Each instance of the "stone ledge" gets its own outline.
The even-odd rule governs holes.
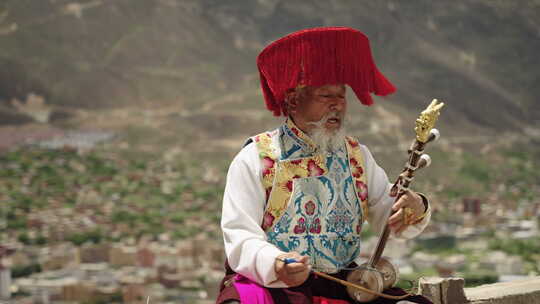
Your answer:
[[[540,304],[540,276],[526,279],[492,284],[488,284],[472,288],[463,288],[464,284],[464,278],[459,278],[422,277],[419,281],[419,294],[429,298],[435,304]]]
[[[465,294],[470,304],[536,304],[540,304],[540,276],[527,279],[508,282],[499,283],[484,285],[472,288],[464,288]]]

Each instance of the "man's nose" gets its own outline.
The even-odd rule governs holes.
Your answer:
[[[330,110],[335,111],[341,111],[344,109],[345,105],[345,101],[343,98],[335,97],[337,98],[333,98],[330,103]]]

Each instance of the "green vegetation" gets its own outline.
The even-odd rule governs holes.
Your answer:
[[[496,239],[490,240],[489,245],[489,250],[499,250],[507,253],[511,255],[516,255],[522,257],[528,265],[528,270],[533,271],[540,273],[540,268],[538,262],[540,259],[540,237],[537,236],[533,238],[527,239]]]
[[[414,272],[410,274],[404,275],[405,274],[400,274],[399,280],[396,284],[396,286],[405,289],[410,289],[413,285],[416,286],[418,282],[419,278],[424,277],[437,276],[436,270],[432,269],[425,269],[423,270]]]
[[[87,242],[91,242],[96,244],[101,242],[103,238],[103,234],[102,234],[101,230],[93,230],[88,232],[76,233],[71,235],[67,237],[67,240],[78,246],[79,246]]]
[[[435,148],[433,152],[429,151],[434,160],[433,165],[424,172],[419,172],[425,176],[420,176],[414,186],[414,190],[424,191],[429,195],[437,209],[437,213],[433,215],[433,221],[461,224],[463,220],[461,213],[455,210],[461,210],[461,205],[464,198],[478,199],[482,204],[488,200],[496,201],[500,208],[507,209],[514,209],[523,208],[533,210],[531,203],[540,196],[540,151],[537,144],[527,146],[501,149],[485,154],[478,151],[470,151],[457,154],[443,151]],[[525,213],[523,219],[528,218]],[[490,229],[494,227],[484,227]]]
[[[473,287],[481,285],[494,283],[498,282],[499,277],[498,274],[492,271],[487,271],[483,270],[481,271],[473,271],[467,272],[463,274],[463,278],[465,279],[465,287]]]
[[[19,229],[23,231],[23,232],[18,235],[17,240],[22,243],[26,245],[44,245],[48,243],[48,239],[44,236],[42,234],[38,234],[38,235],[32,238],[26,233],[24,229]]]
[[[51,208],[64,209],[72,209],[65,216],[80,220],[81,216],[76,216],[76,212],[85,212],[95,220],[106,223],[96,228],[81,228],[67,235],[67,240],[79,245],[88,241],[98,243],[105,238],[109,238],[118,225],[128,225],[129,229],[123,232],[123,236],[140,236],[144,234],[157,235],[167,231],[175,238],[185,238],[199,232],[207,232],[218,236],[211,229],[217,230],[221,207],[222,183],[205,182],[201,177],[200,168],[179,159],[169,160],[154,157],[147,160],[127,158],[123,155],[99,149],[82,154],[70,149],[54,150],[23,148],[0,156],[0,190],[8,207],[5,213],[8,231],[16,233],[17,238],[24,244],[44,244],[50,241],[45,235],[40,234],[30,237],[27,231],[30,224],[29,215],[47,225],[47,219],[43,218]],[[59,220],[66,217],[55,212]]]
[[[540,152],[534,146],[530,147],[524,147],[520,150],[516,149],[508,149],[488,155],[469,155],[465,157],[458,178],[474,181],[482,187],[481,194],[486,194],[497,190],[498,186],[502,188],[501,199],[512,200],[532,199],[534,197],[538,197],[539,192],[538,185],[540,185],[540,172],[538,162],[540,158]]]
[[[32,265],[13,267],[12,270],[12,275],[11,273],[12,278],[16,278],[28,276],[32,274],[32,273],[41,272],[42,270],[40,265],[38,264],[30,264]]]
[[[420,239],[415,241],[415,247],[413,248],[413,252],[418,251],[423,251],[429,253],[436,254],[440,254],[447,255],[461,253],[461,251],[457,248],[456,244],[456,240],[455,236],[440,236],[435,238],[425,239]]]
[[[19,241],[24,244],[27,245],[31,244],[30,243],[30,239],[26,233],[21,233],[18,237],[18,241]]]

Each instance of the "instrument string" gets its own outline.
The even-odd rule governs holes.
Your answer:
[[[395,296],[377,292],[369,289],[363,286],[346,281],[332,276],[326,273],[312,269],[311,268],[311,273],[321,277],[338,283],[345,286],[354,288],[370,294],[389,299],[397,300],[401,300],[413,295],[408,291],[406,291],[406,294],[399,296]],[[365,269],[377,272],[384,276],[384,273],[377,269],[372,267],[366,266],[357,266],[355,267],[349,267],[341,268],[341,270],[352,270]],[[293,258],[277,258],[275,259],[287,264],[299,262]],[[411,284],[414,286],[414,283]]]

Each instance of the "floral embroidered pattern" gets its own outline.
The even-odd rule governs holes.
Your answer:
[[[353,221],[353,219],[349,213],[343,208],[337,208],[331,212],[328,219],[329,226],[332,227],[332,232],[335,232],[339,234],[347,233],[347,229],[352,229],[351,224]]]
[[[367,186],[364,182],[357,180],[356,183],[357,193],[359,198],[363,201],[367,200],[368,196],[368,191]]]
[[[262,183],[265,189],[266,195],[266,200],[268,200],[272,189],[275,172],[275,167],[276,161],[275,152],[271,145],[272,141],[272,136],[278,132],[274,131],[275,132],[268,132],[260,134],[254,137],[255,144],[256,144],[258,149],[262,164]]]
[[[287,181],[285,185],[288,192],[292,192],[293,188],[293,180],[297,178],[301,178],[300,177],[299,175],[294,175],[296,176],[293,176],[291,180]]]
[[[300,137],[300,130],[295,127],[290,127],[291,130],[295,135]]]
[[[278,134],[277,131],[265,133],[255,136],[254,140],[258,149],[262,164],[262,181],[266,194],[267,206],[265,212],[273,216],[272,224],[266,225],[271,221],[265,221],[262,226],[266,230],[271,229],[275,223],[275,219],[279,219],[287,207],[293,189],[294,179],[307,177],[324,175],[327,171],[324,164],[324,158],[320,155],[316,155],[312,157],[298,159],[278,161],[277,153],[272,143],[273,137]]]
[[[274,171],[273,184],[274,182],[273,190],[268,198],[266,210],[272,213],[276,218],[280,218],[285,211],[289,203],[294,184],[294,179],[304,178],[312,176],[319,176],[324,175],[327,171],[324,164],[322,156],[317,155],[310,158],[305,158],[297,160],[283,160],[276,163]]]
[[[293,230],[295,234],[301,234],[305,232],[306,230],[305,220],[304,218],[300,218],[300,220],[299,218],[296,226],[295,226]]]
[[[353,177],[358,179],[359,178],[363,175],[363,169],[361,165],[358,161],[358,160],[353,157],[350,158],[351,172]]]
[[[357,141],[350,137],[347,137],[347,141],[349,145],[353,148],[355,148],[359,146],[359,143]]]
[[[314,202],[310,200],[310,201],[307,202],[304,207],[308,215],[313,215],[315,211],[316,206]]]
[[[276,132],[259,135],[256,141],[263,169],[263,185],[268,194],[262,227],[266,232],[269,241],[284,251],[296,251],[313,257],[313,266],[333,273],[346,266],[357,257],[360,251],[359,243],[363,220],[367,218],[367,203],[368,193],[366,177],[363,167],[364,160],[360,146],[353,138],[347,138],[344,147],[337,152],[330,155],[322,155],[314,150],[311,142],[301,130],[292,131],[290,121]]]
[[[273,173],[273,169],[275,164],[275,160],[269,157],[270,156],[266,156],[262,159],[263,169],[263,173],[262,171],[263,177],[269,175]]]
[[[263,218],[263,222],[262,226],[263,230],[265,230],[273,225],[275,218],[271,213],[267,212],[265,212]]]
[[[325,171],[321,166],[317,165],[317,163],[313,160],[309,160],[307,164],[307,168],[309,173],[308,176],[310,176],[310,177],[323,175]]]
[[[321,232],[321,228],[320,219],[318,218],[316,218],[312,223],[310,226],[310,228],[309,232],[315,234],[320,234]]]
[[[289,162],[293,165],[297,165],[301,164],[302,160],[300,159],[296,159],[298,160],[292,160]]]
[[[309,148],[314,149],[316,148],[316,145],[308,135],[298,128],[296,126],[292,121],[292,120],[288,119],[286,123],[286,127],[297,137],[292,140],[294,140],[299,144],[303,146],[305,146]]]
[[[322,176],[327,172],[323,157],[319,154],[306,158],[277,161],[276,152],[272,147],[272,137],[277,135],[277,131],[273,131],[257,135],[255,139],[261,158],[263,169],[263,185],[265,189],[267,200],[267,212],[277,218],[281,217],[287,206],[293,189],[294,179],[298,178]],[[362,167],[363,159],[358,142],[347,136],[347,144],[351,174],[355,180],[354,185],[355,185],[357,194],[362,203],[363,219],[367,219],[367,201],[368,193],[365,181],[364,171]],[[302,132],[292,125],[291,129],[296,129],[298,134],[305,136]],[[265,226],[265,230],[270,229],[272,226]],[[276,170],[280,173],[277,177]]]
[[[366,178],[362,166],[364,162],[362,153],[360,149],[358,141],[355,140],[351,137],[347,137],[347,150],[349,154],[349,162],[350,166],[351,174],[355,181],[354,184],[356,188],[356,192],[358,196],[361,201],[362,207],[363,218],[364,222],[367,219],[369,206],[368,205],[368,191]]]

